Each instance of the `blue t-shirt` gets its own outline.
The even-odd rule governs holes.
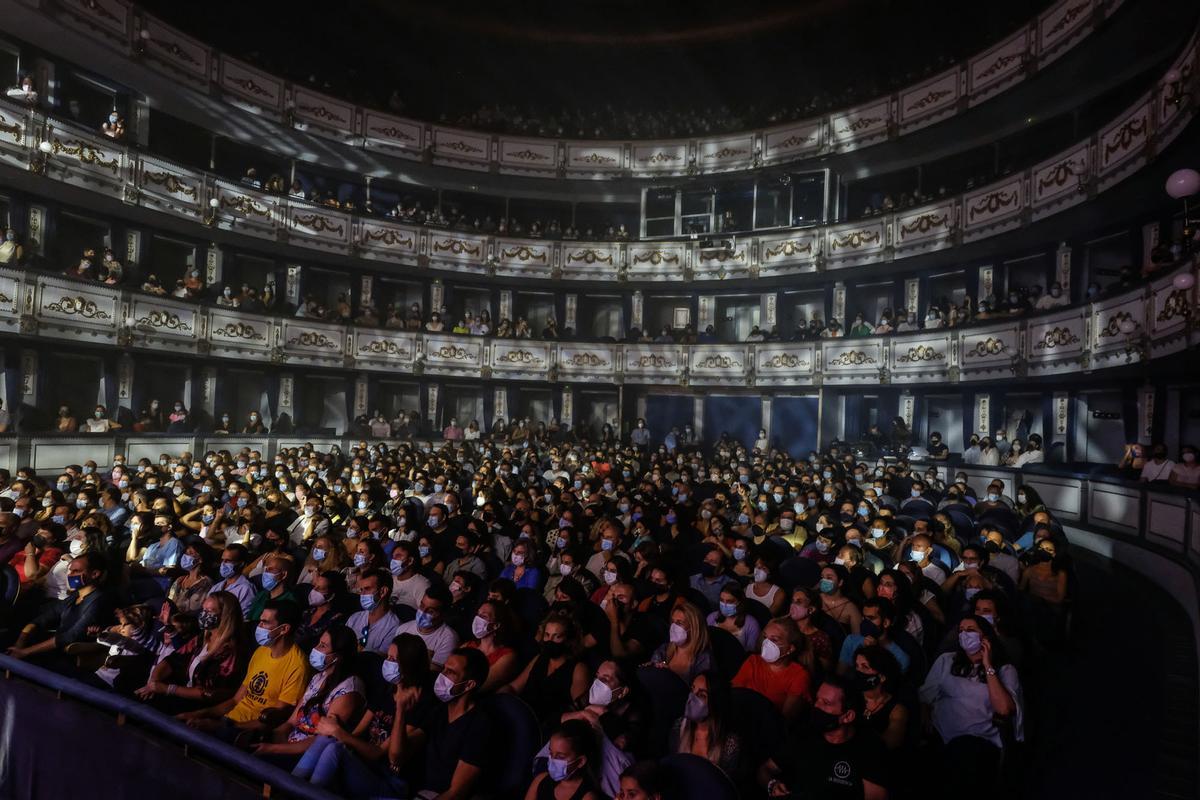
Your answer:
[[[150,570],[163,567],[173,567],[177,566],[184,549],[180,539],[172,538],[165,545],[160,541],[153,542],[147,549],[142,558],[142,565]]]
[[[865,640],[861,634],[848,634],[844,640],[839,656],[839,663],[853,666],[854,655],[857,649],[863,645]],[[903,649],[893,642],[888,642],[884,647],[895,656],[903,672],[907,672],[910,664],[910,659]]]

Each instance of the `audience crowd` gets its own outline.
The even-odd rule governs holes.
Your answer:
[[[976,492],[964,476],[894,458],[862,461],[841,444],[796,459],[760,440],[752,450],[726,436],[705,449],[686,426],[656,445],[641,420],[628,439],[533,436],[521,420],[495,434],[469,436],[454,424],[440,443],[360,443],[349,453],[287,447],[270,460],[249,449],[86,464],[49,476],[21,469],[0,488],[0,563],[10,565],[24,588],[9,617],[7,653],[134,698],[325,787],[352,797],[431,795],[456,799],[503,787],[531,798],[656,797],[673,754],[747,796],[884,798],[998,794],[1022,755],[1026,710],[1023,689],[1047,649],[1060,648],[1068,635],[1074,582],[1069,541],[1034,489],[996,480]],[[939,436],[927,448],[934,459],[946,456]]]

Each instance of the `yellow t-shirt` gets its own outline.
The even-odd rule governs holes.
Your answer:
[[[272,658],[270,647],[259,646],[252,657],[243,684],[246,691],[242,699],[226,716],[235,724],[256,720],[264,708],[282,703],[293,706],[299,701],[307,682],[308,662],[300,648],[294,645],[279,658]]]

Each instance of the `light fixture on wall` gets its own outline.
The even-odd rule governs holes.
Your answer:
[[[1192,225],[1188,198],[1200,191],[1200,172],[1190,168],[1183,168],[1175,171],[1168,178],[1165,184],[1165,189],[1169,196],[1183,202],[1183,252],[1190,252],[1194,244],[1193,240],[1196,234],[1196,230]]]
[[[37,175],[44,175],[49,164],[50,159],[54,152],[54,146],[52,143],[52,127],[47,126],[45,132],[45,136],[39,143],[37,147],[37,152],[33,154],[30,160],[29,167],[30,171]]]
[[[202,222],[206,225],[211,227],[215,225],[220,202],[215,196],[208,201],[208,211],[205,212],[202,218]]]

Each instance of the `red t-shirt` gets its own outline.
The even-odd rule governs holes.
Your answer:
[[[56,564],[63,553],[61,549],[54,547],[43,548],[37,562],[43,570],[48,570]],[[22,550],[13,556],[9,563],[17,573],[21,584],[26,584],[28,580],[25,572],[26,553]]]
[[[742,687],[754,690],[766,697],[782,711],[787,696],[798,695],[804,698],[806,703],[811,703],[813,699],[810,674],[804,666],[793,662],[780,670],[775,670],[757,654],[752,654],[743,664],[732,682],[733,687]]]

